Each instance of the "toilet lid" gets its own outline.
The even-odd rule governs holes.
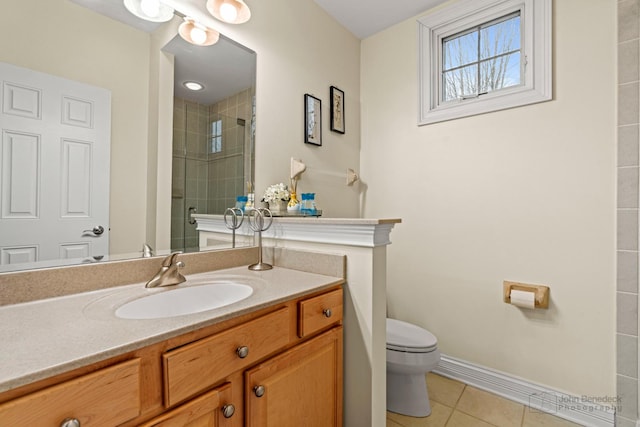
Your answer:
[[[435,350],[437,346],[437,338],[430,332],[416,325],[395,319],[391,319],[387,318],[386,322],[387,336],[387,349],[410,352],[427,352]]]

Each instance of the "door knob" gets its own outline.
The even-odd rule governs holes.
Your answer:
[[[99,225],[97,226],[90,230],[84,230],[83,233],[93,233],[93,235],[98,236],[102,235],[103,234],[105,230],[103,226]]]
[[[188,219],[189,217],[188,223],[192,225],[195,224],[196,224],[197,220],[192,217],[192,214],[197,213],[197,208],[192,206],[188,208]]]

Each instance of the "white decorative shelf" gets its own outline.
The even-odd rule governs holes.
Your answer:
[[[395,224],[400,223],[401,219],[366,219],[344,218],[286,217],[274,217],[273,225],[263,233],[263,238],[270,238],[299,241],[365,247],[385,246],[391,243],[390,234]],[[231,230],[226,227],[223,215],[193,214],[193,218],[197,220],[197,231],[202,232],[207,232],[231,234]],[[243,224],[236,232],[237,235],[249,236],[253,234],[247,223]]]

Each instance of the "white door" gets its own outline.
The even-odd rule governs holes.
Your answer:
[[[109,186],[111,93],[107,90],[0,62],[0,98],[2,103],[0,113],[1,148],[0,153],[0,265],[60,259],[98,257],[108,255],[109,241]]]

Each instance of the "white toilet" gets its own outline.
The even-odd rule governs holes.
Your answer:
[[[386,323],[387,335],[387,410],[404,415],[415,417],[425,417],[431,415],[431,406],[429,400],[426,382],[426,373],[435,368],[440,360],[440,353],[437,347],[437,339],[432,333],[418,326],[398,320],[387,318]]]

